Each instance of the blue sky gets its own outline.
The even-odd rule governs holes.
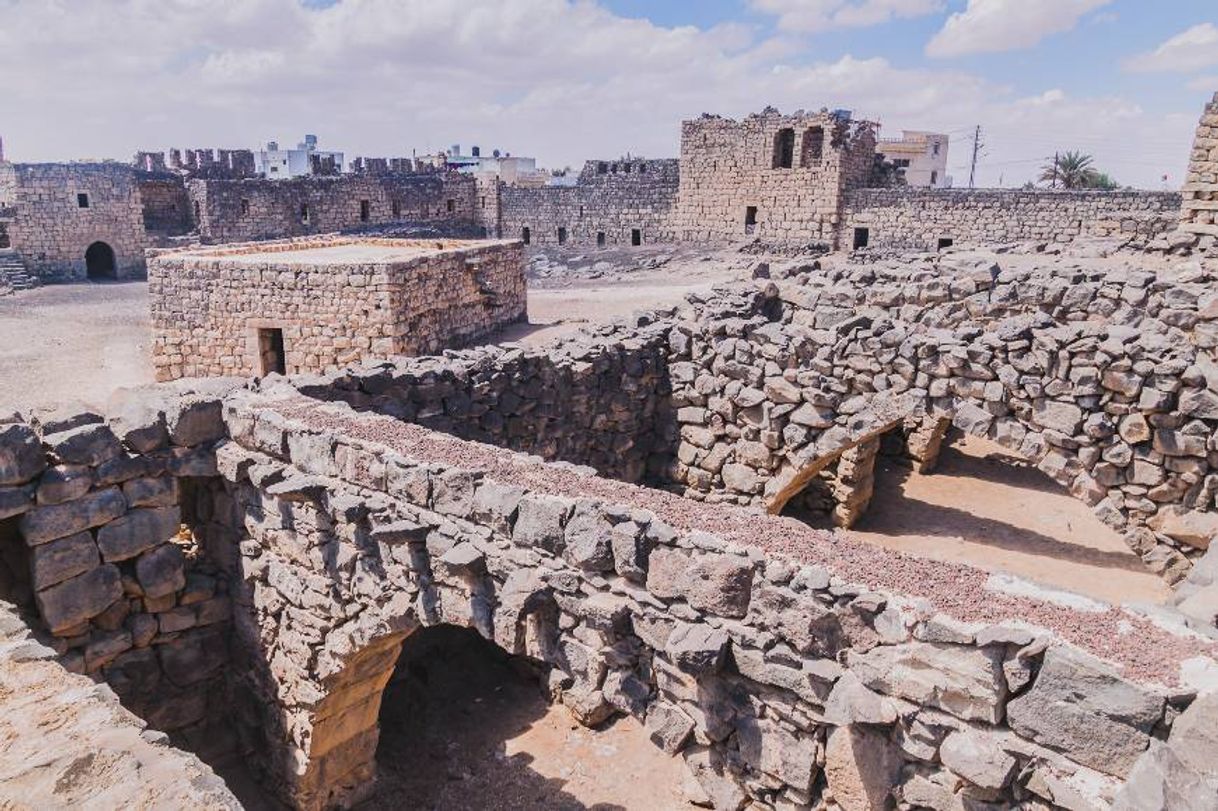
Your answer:
[[[1179,185],[1200,108],[1218,88],[1218,0],[537,0],[212,0],[100,0],[86,4],[0,0],[0,74],[10,78],[0,132],[14,161],[128,156],[138,149],[197,146],[252,147],[268,139],[293,142],[309,131],[349,155],[399,155],[473,143],[537,156],[542,165],[560,166],[629,153],[653,157],[676,156],[680,120],[706,111],[738,117],[772,104],[784,110],[846,107],[881,123],[886,136],[905,128],[943,131],[953,136],[950,162],[957,184],[967,180],[968,131],[979,123],[984,129],[979,185],[1017,185],[1035,176],[1038,163],[1056,150],[1083,149],[1121,182],[1150,188]]]

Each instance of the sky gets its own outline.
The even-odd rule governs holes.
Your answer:
[[[9,160],[129,159],[135,151],[193,147],[253,148],[269,140],[295,144],[306,132],[318,135],[322,146],[355,155],[396,156],[436,151],[456,143],[538,157],[540,165],[556,168],[629,154],[650,158],[677,157],[680,121],[707,112],[738,118],[771,105],[784,111],[844,108],[881,124],[883,137],[897,137],[902,129],[928,129],[950,135],[949,171],[958,187],[968,184],[975,128],[981,126],[976,186],[1021,186],[1056,151],[1081,150],[1121,184],[1154,189],[1180,185],[1200,110],[1218,89],[1218,0],[480,0],[0,0],[0,133]]]

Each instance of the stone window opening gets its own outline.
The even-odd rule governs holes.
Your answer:
[[[76,197],[78,208],[86,209],[90,207],[90,201],[88,193],[78,193]]]
[[[485,209],[487,205],[485,196],[480,197],[480,208]]]
[[[938,174],[937,170],[932,170],[931,177],[930,181],[932,186],[937,185],[938,181]]]
[[[310,221],[310,212],[308,204],[301,204],[300,209],[300,222],[307,225]]]
[[[801,147],[801,153],[800,166],[806,168],[815,168],[823,158],[823,153],[825,134],[823,127],[816,126],[808,129],[804,132]]]
[[[396,219],[401,218],[401,203],[397,200],[393,200],[391,206],[392,216]]]
[[[283,330],[279,328],[259,328],[258,333],[259,359],[259,370],[262,377],[273,373],[280,374],[286,374],[286,354]]]
[[[795,135],[794,128],[781,128],[775,136],[772,169],[788,169],[793,168]]]
[[[248,199],[242,199],[240,202],[240,211],[242,216],[248,216],[250,212],[250,204]]]
[[[565,244],[567,240],[567,229],[564,227],[557,227],[557,240],[559,245]]]
[[[606,236],[604,231],[598,231],[596,235],[596,242],[597,246],[603,247],[606,243]]]
[[[869,243],[870,233],[869,228],[863,227],[856,227],[853,232],[853,249],[857,250],[868,247]]]
[[[647,169],[647,163],[640,163],[638,167],[639,174],[646,173]]]
[[[940,237],[937,242],[937,248],[939,251],[952,247],[954,243],[954,239],[949,237]]]
[[[752,234],[757,223],[757,215],[758,211],[757,206],[747,206],[745,211],[744,224],[746,234]]]
[[[447,212],[451,213],[455,211],[455,200],[449,198],[446,202],[446,208]]]
[[[581,205],[579,207],[578,216],[581,220],[584,216],[584,207],[585,206]]]
[[[632,173],[632,164],[628,163],[623,164],[623,169],[625,173]]]
[[[530,227],[526,226],[522,228],[521,236],[522,240],[525,245],[529,245],[531,241],[531,232]]]
[[[631,246],[640,246],[642,243],[642,234],[641,229],[636,228],[631,230]]]
[[[371,209],[369,200],[360,200],[360,218],[361,222],[368,222],[370,219]]]
[[[86,275],[90,281],[111,281],[117,279],[117,271],[115,254],[111,246],[104,242],[98,241],[89,245],[85,253]]]
[[[597,167],[597,174],[602,175],[607,174],[608,168],[606,163],[602,162],[598,162]]]
[[[194,201],[193,206],[193,211],[194,217],[196,224],[200,221],[201,217],[201,207],[199,201]]]
[[[613,163],[612,165],[611,163],[611,173],[616,174],[617,174],[619,170],[619,166],[617,163]]]

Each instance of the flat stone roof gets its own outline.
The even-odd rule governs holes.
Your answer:
[[[157,255],[177,259],[197,259],[243,266],[273,263],[280,265],[344,265],[395,264],[429,256],[451,253],[457,253],[490,246],[511,244],[513,240],[405,239],[381,238],[339,237],[333,238],[248,243],[210,248],[193,248],[162,253]]]

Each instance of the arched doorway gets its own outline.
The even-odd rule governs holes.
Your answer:
[[[85,256],[87,278],[92,281],[107,280],[117,280],[117,272],[115,255],[113,250],[107,243],[99,241],[93,243],[86,249]]]

